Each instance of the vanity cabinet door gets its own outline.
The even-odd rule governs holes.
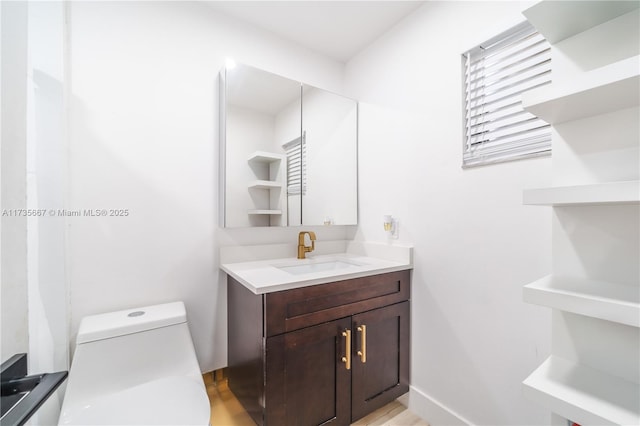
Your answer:
[[[409,375],[409,302],[403,302],[352,316],[353,344],[352,388],[352,422],[392,401],[408,391]]]
[[[266,390],[265,394],[266,422],[267,426],[314,426],[323,424],[348,425],[350,420],[351,371],[347,370],[342,358],[348,355],[347,337],[343,336],[343,332],[351,329],[351,318],[345,318],[267,338],[266,349]]]

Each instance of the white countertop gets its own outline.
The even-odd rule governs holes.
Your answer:
[[[220,268],[255,294],[264,294],[272,292],[297,288],[330,282],[410,269],[412,269],[411,257],[405,260],[396,259],[392,260],[350,253],[337,253],[322,255],[307,255],[308,259],[298,259],[294,257],[232,263],[223,263]],[[334,260],[345,261],[353,265],[343,268],[324,271],[317,271],[299,274],[294,274],[278,268],[284,266],[296,266],[316,263],[320,264]]]

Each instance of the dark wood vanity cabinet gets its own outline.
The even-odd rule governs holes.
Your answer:
[[[347,425],[391,401],[408,391],[409,355],[409,317],[410,271],[406,270],[259,295],[252,293],[232,277],[228,277],[229,363],[229,386],[258,425],[278,425],[307,426],[324,424]]]

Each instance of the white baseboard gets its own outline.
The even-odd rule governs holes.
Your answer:
[[[438,401],[434,399],[412,386],[411,386],[408,396],[399,401],[407,405],[411,411],[428,422],[430,426],[470,426],[473,424]]]

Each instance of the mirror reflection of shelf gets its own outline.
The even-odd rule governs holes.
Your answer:
[[[282,215],[282,210],[259,209],[254,209],[256,210],[249,210],[248,213],[250,215]]]
[[[257,179],[248,182],[248,190],[253,191],[264,191],[261,195],[255,196],[254,200],[255,204],[255,208],[247,211],[248,215],[253,216],[258,215],[275,217],[269,220],[269,224],[274,225],[282,226],[284,221],[282,206],[285,206],[284,193],[283,188],[285,184],[285,172],[286,156],[282,154],[274,153],[263,151],[256,151],[249,156],[248,161]]]
[[[283,161],[285,159],[285,155],[273,153],[262,151],[256,151],[252,154],[251,154],[248,160],[249,162],[264,163],[270,163]]]
[[[256,180],[249,183],[248,188],[257,189],[280,189],[282,188],[282,184],[278,182],[266,180]]]

